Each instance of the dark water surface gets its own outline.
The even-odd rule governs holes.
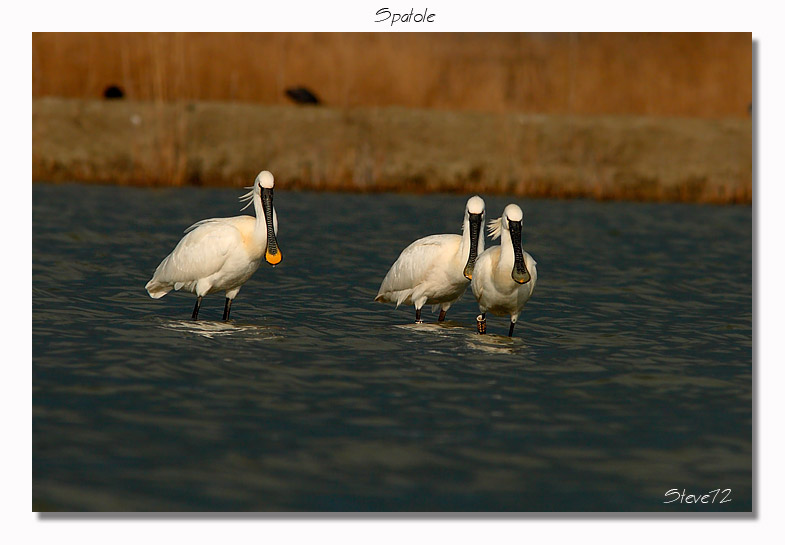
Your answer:
[[[497,217],[508,202],[518,202],[525,212],[524,247],[538,260],[539,282],[509,341],[507,319],[489,315],[487,337],[473,332],[477,307],[469,290],[440,327],[428,308],[425,325],[414,326],[412,307],[395,308],[373,302],[378,286],[397,254],[412,240],[428,234],[459,231],[466,196],[360,195],[275,191],[283,263],[274,269],[264,264],[240,292],[227,325],[221,322],[223,294],[205,297],[198,323],[189,319],[195,296],[175,292],[158,301],[148,298],[143,286],[192,221],[210,217],[238,215],[240,189],[160,189],[34,184],[33,195],[33,510],[562,511],[736,511],[752,509],[752,216],[750,207],[531,200],[486,197],[488,217]],[[731,488],[728,503],[723,492],[707,504],[663,503],[674,488],[692,495]]]

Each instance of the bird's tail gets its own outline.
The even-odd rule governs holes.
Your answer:
[[[172,288],[172,286],[168,284],[164,284],[154,279],[152,279],[146,284],[145,288],[152,299],[159,299],[167,294]]]
[[[402,303],[405,302],[413,290],[408,290],[404,290],[390,291],[382,291],[375,297],[374,301],[385,303],[394,303],[397,309]]]

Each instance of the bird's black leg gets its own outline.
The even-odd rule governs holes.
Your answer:
[[[202,300],[202,296],[198,296],[196,302],[192,315],[192,320],[197,320],[201,302]]]
[[[226,298],[225,306],[224,311],[223,317],[223,321],[228,321],[232,300],[230,298]]]
[[[486,332],[486,320],[485,313],[481,313],[483,314],[478,315],[476,319],[477,321],[477,329],[479,334],[485,334]]]
[[[511,337],[512,337],[513,333],[514,325],[515,327],[515,322],[510,321],[510,327],[508,336]]]
[[[438,317],[438,322],[442,322],[445,320],[446,314],[446,310],[442,309],[440,312],[439,319]]]
[[[415,323],[422,323],[421,314],[421,309],[419,308],[416,309]]]

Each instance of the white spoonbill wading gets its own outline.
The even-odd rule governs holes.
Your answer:
[[[426,304],[440,306],[441,310],[438,321],[443,322],[450,306],[462,296],[471,280],[477,256],[484,248],[484,220],[485,202],[478,196],[473,196],[467,202],[464,215],[462,235],[452,234],[437,234],[418,239],[403,250],[384,278],[375,301],[395,303],[396,308],[402,304],[415,306],[415,323],[421,323],[421,308]]]
[[[274,177],[269,171],[262,171],[256,178],[249,192],[239,198],[249,203],[242,210],[253,204],[256,217],[245,215],[227,218],[215,218],[199,221],[185,230],[185,234],[171,253],[159,264],[152,278],[145,286],[151,298],[159,299],[170,291],[183,289],[198,295],[191,319],[197,320],[202,298],[207,294],[224,291],[226,296],[223,320],[228,320],[231,304],[242,286],[258,268],[263,258],[273,267],[282,261],[282,254],[277,243],[277,217],[273,202]]]
[[[489,221],[489,231],[493,240],[501,237],[501,245],[492,247],[480,254],[476,261],[472,290],[478,302],[481,313],[477,318],[477,327],[480,334],[486,333],[486,315],[487,310],[497,315],[510,315],[509,337],[513,335],[513,330],[522,309],[533,293],[537,280],[536,262],[531,255],[522,250],[522,235],[523,213],[519,206],[510,203],[504,210],[502,217]]]

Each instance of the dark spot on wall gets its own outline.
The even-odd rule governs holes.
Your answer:
[[[119,86],[115,85],[109,85],[104,89],[103,95],[105,99],[120,99],[124,98],[125,94],[123,90]]]
[[[291,100],[298,104],[317,105],[321,103],[317,96],[310,90],[304,87],[295,87],[286,89],[285,93]]]

